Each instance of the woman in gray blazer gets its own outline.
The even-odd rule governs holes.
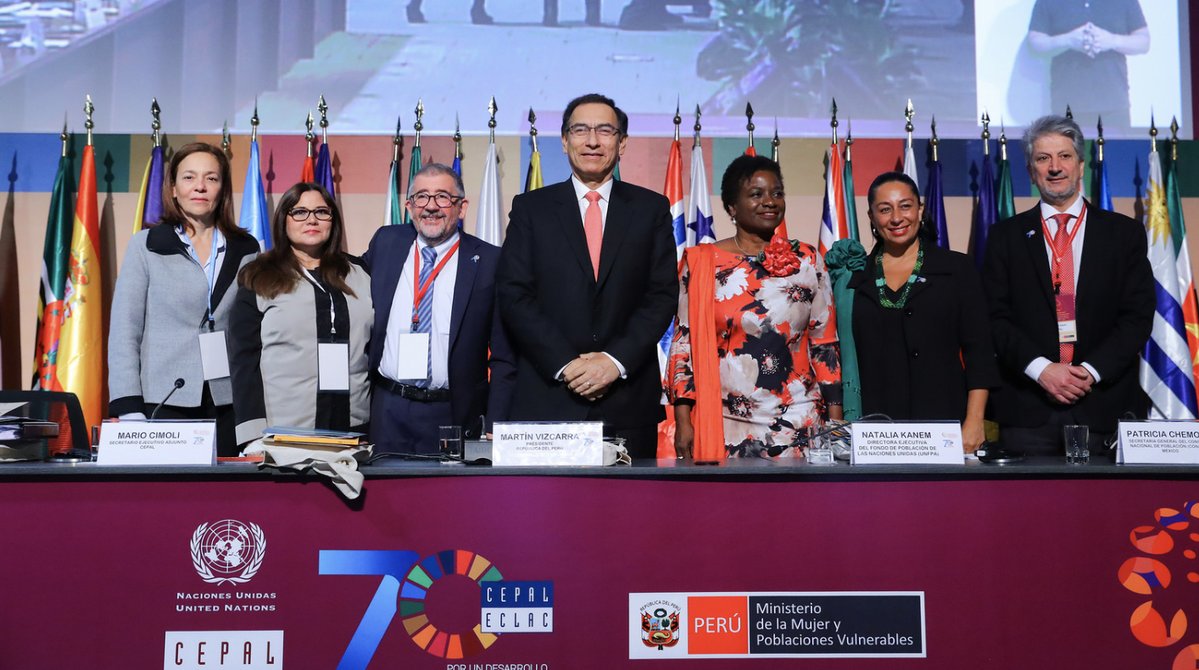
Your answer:
[[[242,269],[230,319],[237,443],[242,444],[261,436],[267,425],[338,430],[366,430],[370,408],[367,349],[373,318],[369,277],[356,258],[343,252],[344,224],[337,203],[323,187],[313,182],[294,185],[280,198],[271,223],[275,246]]]
[[[229,161],[219,148],[203,143],[191,143],[180,148],[171,158],[163,195],[164,213],[159,225],[138,232],[130,241],[116,283],[112,305],[108,350],[109,415],[130,419],[146,418],[158,410],[158,418],[189,419],[216,418],[218,455],[235,455],[233,397],[224,338],[234,291],[229,290],[243,260],[259,252],[259,244],[235,223]]]

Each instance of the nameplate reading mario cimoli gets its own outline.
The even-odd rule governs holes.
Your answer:
[[[102,423],[96,461],[102,465],[215,465],[215,422],[210,420],[198,421],[107,421]]]
[[[493,431],[492,466],[603,466],[602,422],[496,422]]]

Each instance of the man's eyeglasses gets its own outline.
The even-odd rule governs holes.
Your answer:
[[[461,202],[465,198],[458,196],[452,196],[444,192],[439,192],[432,194],[422,192],[414,195],[409,198],[409,202],[416,207],[421,208],[427,206],[430,201],[434,202],[437,207],[442,208],[448,208]]]
[[[572,137],[581,139],[587,137],[593,130],[599,138],[609,138],[617,136],[620,132],[618,128],[610,124],[601,124],[594,126],[587,125],[587,124],[578,123],[572,125],[567,128],[567,133]]]
[[[305,208],[294,208],[290,210],[289,215],[292,219],[298,222],[302,222],[307,220],[310,214],[314,216],[319,221],[330,221],[333,217],[332,209],[325,207],[310,210]]]

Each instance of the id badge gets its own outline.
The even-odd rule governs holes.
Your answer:
[[[349,348],[348,343],[318,343],[318,391],[349,391]]]
[[[224,330],[207,332],[198,333],[203,376],[203,380],[208,381],[230,377],[229,362]]]
[[[1075,343],[1077,339],[1076,320],[1058,321],[1058,327],[1059,343]]]
[[[400,380],[427,380],[429,373],[430,333],[404,333],[399,335],[398,342],[398,361],[395,379]]]

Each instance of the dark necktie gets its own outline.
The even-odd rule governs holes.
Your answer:
[[[431,284],[422,297],[416,311],[414,332],[431,334],[432,328],[433,294],[433,288]],[[420,249],[421,261],[418,284],[423,287],[433,272],[437,257],[436,248],[426,246]],[[425,379],[417,382],[416,386],[427,387],[431,379],[432,337],[430,337],[429,354],[427,358],[427,373]]]

